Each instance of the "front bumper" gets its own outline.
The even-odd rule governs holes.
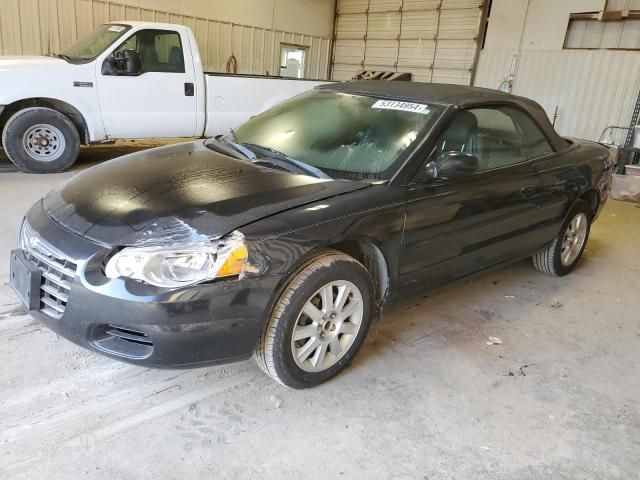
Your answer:
[[[68,231],[47,217],[38,203],[29,212],[26,219],[36,236],[46,245],[55,246],[58,254],[73,258],[77,266],[76,274],[70,282],[61,311],[52,316],[44,303],[38,308],[30,310],[30,314],[56,333],[81,346],[120,360],[151,367],[178,368],[233,362],[250,357],[260,335],[281,277],[274,275],[204,284],[174,290],[143,286],[138,283],[121,279],[109,280],[102,274],[102,261],[108,250]]]

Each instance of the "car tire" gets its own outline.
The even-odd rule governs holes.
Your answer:
[[[363,265],[353,258],[336,251],[328,251],[314,259],[294,275],[278,299],[254,353],[254,357],[263,371],[284,386],[296,389],[310,388],[327,380],[342,370],[356,354],[364,341],[371,321],[373,290],[371,277]]]
[[[80,138],[77,130],[73,123],[63,114],[55,110],[41,107],[33,107],[19,111],[9,118],[4,128],[2,136],[2,145],[7,156],[21,171],[33,173],[50,173],[66,171],[76,160],[79,152],[80,144]]]
[[[565,221],[557,238],[545,248],[535,254],[532,258],[534,267],[541,272],[555,276],[565,276],[574,269],[581,257],[589,237],[592,217],[592,212],[588,204],[580,199],[575,205]]]

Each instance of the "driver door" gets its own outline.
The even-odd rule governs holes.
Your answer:
[[[142,64],[142,73],[134,76],[118,75],[103,71],[101,62],[98,66],[97,76],[100,107],[108,138],[142,138],[187,137],[196,136],[197,108],[195,87],[196,81],[189,43],[177,30],[147,29],[137,31],[114,49],[110,54],[119,55],[126,49],[137,51]]]
[[[478,157],[479,168],[475,174],[455,178],[418,181],[409,187],[405,226],[398,273],[406,291],[428,288],[511,259],[515,260],[529,253],[534,247],[526,234],[536,226],[531,222],[537,208],[534,198],[539,188],[539,180],[526,152],[520,130],[503,106],[475,108],[456,112],[427,163],[435,160],[446,151],[461,151]]]

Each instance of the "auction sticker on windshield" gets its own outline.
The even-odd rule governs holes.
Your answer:
[[[401,101],[381,100],[377,100],[372,106],[372,108],[381,109],[396,110],[427,114],[431,112],[428,108],[428,105],[416,103],[406,102]]]
[[[116,32],[120,33],[121,32],[126,28],[122,26],[119,26],[115,25],[110,27],[109,27],[108,31]]]

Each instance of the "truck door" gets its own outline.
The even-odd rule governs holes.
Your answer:
[[[103,62],[98,62],[97,73],[100,108],[108,138],[143,138],[190,137],[196,135],[197,120],[196,81],[191,49],[188,39],[177,31],[155,28],[139,30],[115,47],[110,54],[118,56],[125,50],[133,50],[137,52],[142,64],[142,73],[134,76],[120,75],[103,66]]]

